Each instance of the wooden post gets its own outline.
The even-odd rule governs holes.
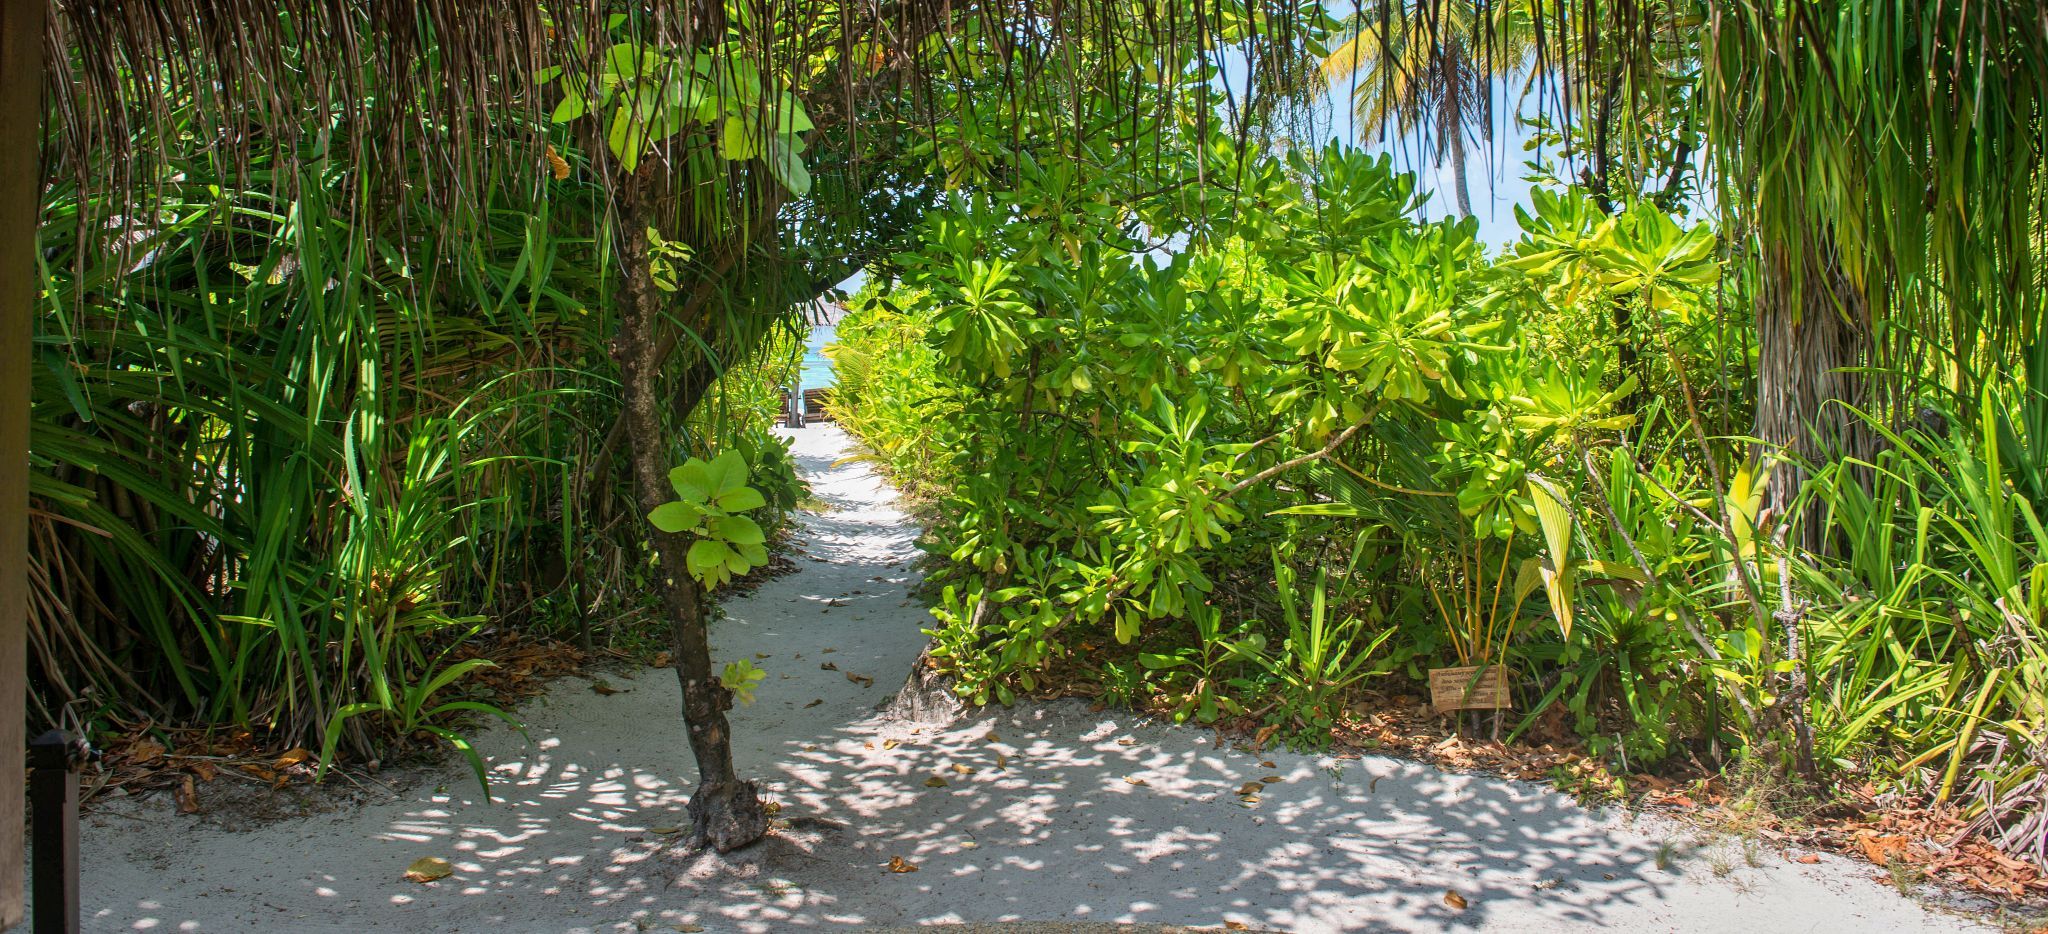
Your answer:
[[[21,923],[24,907],[24,790],[26,733],[27,495],[32,309],[36,290],[35,247],[39,205],[42,96],[42,40],[47,0],[0,0],[0,126],[7,126],[12,143],[0,147],[0,931]]]
[[[34,934],[76,934],[80,929],[80,912],[78,866],[78,767],[85,761],[87,751],[80,740],[57,729],[36,738],[30,749],[32,807],[34,811]]]

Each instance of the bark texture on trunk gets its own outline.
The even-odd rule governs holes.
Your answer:
[[[1444,125],[1439,128],[1440,146],[1447,149],[1452,163],[1456,203],[1460,218],[1473,216],[1469,193],[1466,142],[1463,135],[1464,123],[1461,100],[1464,89],[1458,84],[1464,73],[1463,67],[1452,68],[1451,86],[1445,96],[1441,117]]]
[[[691,542],[684,536],[666,533],[647,525],[665,582],[663,597],[670,620],[674,667],[680,682],[689,741],[700,771],[700,781],[687,806],[693,824],[687,845],[727,852],[759,840],[768,824],[754,784],[737,779],[726,712],[732,705],[732,695],[719,681],[709,652],[707,596],[688,572],[685,558]],[[621,368],[625,413],[636,494],[643,515],[675,497],[666,477],[672,463],[663,428],[662,400],[658,392],[659,349],[656,338],[662,293],[653,285],[646,231],[650,214],[638,188],[641,179],[629,179],[620,201],[624,233],[621,330],[615,351]]]
[[[964,706],[953,689],[953,679],[938,672],[928,645],[915,661],[905,682],[898,691],[883,707],[884,714],[892,719],[924,725],[947,726],[959,720],[964,715]]]
[[[1868,457],[1873,449],[1873,434],[1849,408],[1868,408],[1869,382],[1857,369],[1869,363],[1871,338],[1864,298],[1826,255],[1806,258],[1804,280],[1794,281],[1793,266],[1780,247],[1764,257],[1762,288],[1757,302],[1758,382],[1755,433],[1770,452],[1781,452],[1795,459],[1774,465],[1762,502],[1781,521],[1793,520],[1788,514],[1808,473],[1799,463],[1822,464],[1845,456]],[[1825,552],[1826,542],[1817,523],[1804,522],[1792,543],[1811,552]]]

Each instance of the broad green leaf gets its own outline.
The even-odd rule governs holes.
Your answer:
[[[681,533],[696,527],[703,516],[702,510],[695,505],[679,501],[664,504],[655,508],[649,515],[649,521],[657,528],[666,533]]]
[[[776,128],[775,133],[782,136],[792,136],[810,131],[814,126],[801,104],[792,93],[784,92],[781,96],[775,119]]]
[[[729,491],[719,496],[716,500],[717,507],[725,511],[734,513],[746,511],[762,507],[766,502],[764,495],[750,487],[741,487]]]
[[[748,471],[744,458],[735,450],[728,450],[718,455],[706,465],[706,488],[712,496],[717,497],[742,486],[746,483]]]
[[[621,105],[614,110],[606,139],[608,147],[618,161],[621,168],[628,173],[635,171],[644,146],[648,130],[645,120],[636,116],[634,107]]]
[[[739,116],[727,116],[723,122],[719,145],[719,153],[724,158],[735,161],[741,161],[753,158],[759,154],[759,147],[755,135],[746,118]]]
[[[690,548],[686,558],[686,565],[691,574],[708,587],[713,586],[725,579],[725,564],[734,554],[724,543],[710,539],[699,539]]]
[[[581,117],[587,112],[588,104],[582,94],[571,91],[565,94],[563,98],[551,114],[551,121],[558,124],[569,122]]]
[[[733,545],[762,544],[765,540],[765,535],[760,527],[753,519],[742,516],[725,516],[715,520],[715,536]]]
[[[811,192],[812,182],[810,173],[788,138],[778,136],[768,140],[764,162],[775,177],[796,199],[805,197]]]
[[[1548,551],[1551,567],[1562,568],[1568,564],[1570,539],[1573,526],[1572,513],[1564,492],[1551,481],[1532,475],[1528,481],[1529,491]]]
[[[683,501],[701,504],[709,502],[715,492],[709,474],[708,466],[701,459],[691,458],[682,465],[670,471],[669,478],[672,486]]]

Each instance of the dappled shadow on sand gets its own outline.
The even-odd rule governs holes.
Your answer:
[[[761,845],[723,857],[677,852],[662,832],[678,824],[686,790],[677,782],[616,765],[593,768],[557,759],[548,747],[500,770],[498,807],[415,807],[378,834],[402,853],[452,848],[457,874],[431,886],[344,893],[335,874],[323,886],[340,911],[402,918],[419,929],[531,924],[540,904],[592,927],[697,924],[713,930],[892,922],[1036,919],[1248,924],[1282,930],[1478,928],[1503,911],[1577,928],[1614,924],[1616,909],[1657,900],[1676,876],[1657,870],[1649,843],[1624,837],[1559,796],[1538,789],[1391,760],[1331,761],[1284,755],[1271,759],[1214,748],[1205,732],[1153,727],[1130,730],[1075,703],[1013,709],[940,732],[867,719],[784,744],[774,788],[784,823]],[[1249,808],[1235,794],[1242,784],[1277,775]],[[889,873],[891,856],[917,864],[915,873]],[[1446,904],[1447,890],[1466,900],[1463,911]]]
[[[1158,725],[1070,701],[985,711],[948,729],[919,728],[870,713],[904,677],[929,620],[910,597],[915,531],[861,464],[833,464],[844,441],[823,431],[798,438],[797,456],[830,511],[805,517],[803,568],[731,603],[713,632],[715,658],[754,658],[772,675],[733,717],[741,769],[784,807],[768,840],[726,856],[680,852],[674,845],[693,778],[672,671],[611,674],[612,694],[568,680],[525,711],[530,742],[506,730],[478,740],[493,759],[492,803],[457,768],[385,803],[232,833],[180,825],[97,829],[86,847],[87,926],[100,930],[238,930],[261,928],[424,931],[769,930],[876,923],[1059,919],[1217,925],[1229,921],[1272,930],[1432,930],[1710,929],[1756,932],[1807,928],[1828,904],[1822,884],[1782,865],[1746,871],[1768,890],[1750,896],[1663,842],[1536,786],[1379,757],[1352,759],[1218,749],[1208,731]],[[1922,915],[1899,900],[1859,904],[1854,927],[1891,927]],[[403,868],[422,855],[449,858],[454,874],[425,885],[398,880]],[[1269,778],[1252,807],[1237,792]],[[892,857],[917,866],[916,872],[889,872]]]
[[[1215,748],[1205,733],[1155,728],[1131,731],[1075,703],[1008,711],[938,733],[878,723],[857,724],[826,743],[796,743],[788,758],[786,799],[794,813],[832,814],[849,828],[820,842],[869,876],[849,879],[853,889],[816,888],[777,903],[726,899],[717,914],[778,925],[825,919],[835,906],[863,920],[1079,919],[1215,923],[1232,920],[1287,929],[1341,929],[1367,921],[1429,928],[1483,925],[1492,910],[1525,910],[1540,896],[1547,915],[1576,926],[1601,925],[1615,905],[1656,898],[1660,880],[1638,870],[1656,862],[1649,843],[1618,841],[1587,813],[1552,793],[1392,760],[1326,762],[1288,755],[1271,760]],[[894,879],[882,871],[891,856],[918,863],[917,875]],[[1277,776],[1249,807],[1235,794],[1245,783]],[[1446,903],[1446,892],[1456,892],[1469,906],[1461,911]],[[923,913],[876,914],[917,903]]]

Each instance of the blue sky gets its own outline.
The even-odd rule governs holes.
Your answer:
[[[1519,236],[1513,207],[1530,203],[1530,183],[1524,180],[1525,164],[1532,154],[1524,149],[1532,134],[1515,116],[1520,109],[1521,79],[1500,82],[1495,91],[1494,122],[1490,138],[1469,141],[1467,159],[1468,191],[1481,240],[1494,250]],[[1456,215],[1455,177],[1448,158],[1437,164],[1423,157],[1425,148],[1418,139],[1357,126],[1349,102],[1348,89],[1335,89],[1316,103],[1311,120],[1313,141],[1318,147],[1335,138],[1370,152],[1392,154],[1399,170],[1416,172],[1419,190],[1430,195],[1421,212],[1424,220]],[[1242,93],[1244,65],[1241,55],[1224,53],[1222,81]],[[865,281],[864,270],[845,280],[840,287],[850,293]],[[1342,0],[1332,7],[1340,16],[1356,6]]]
[[[1512,116],[1517,109],[1512,93],[1520,90],[1518,81],[1496,92],[1495,122],[1490,139],[1475,140],[1468,148],[1468,189],[1481,240],[1496,250],[1519,235],[1513,207],[1528,204],[1530,184],[1522,178],[1530,154],[1524,150],[1531,132]],[[1345,91],[1337,90],[1318,101],[1312,120],[1316,146],[1335,138],[1373,152],[1393,153],[1397,167],[1417,173],[1418,189],[1431,194],[1423,208],[1423,218],[1431,220],[1456,214],[1455,178],[1447,158],[1440,166],[1421,158],[1423,148],[1417,140],[1357,127]],[[831,385],[830,368],[817,349],[833,338],[832,328],[814,329],[803,375],[803,388]],[[1238,79],[1236,86],[1241,87],[1242,61],[1225,61],[1225,80]],[[839,284],[847,293],[855,292],[866,280],[864,269]]]
[[[1479,238],[1496,249],[1519,236],[1513,206],[1529,204],[1529,183],[1522,179],[1531,154],[1524,149],[1530,138],[1530,130],[1514,119],[1515,101],[1497,99],[1492,139],[1469,141],[1467,156],[1468,191],[1473,212],[1479,222]],[[1424,208],[1424,217],[1431,220],[1456,214],[1455,180],[1448,157],[1439,166],[1423,158],[1423,146],[1415,139],[1356,127],[1348,102],[1348,92],[1341,90],[1326,97],[1318,106],[1318,119],[1328,119],[1327,129],[1319,141],[1335,138],[1369,151],[1393,153],[1398,168],[1416,173],[1419,189],[1432,194]]]

